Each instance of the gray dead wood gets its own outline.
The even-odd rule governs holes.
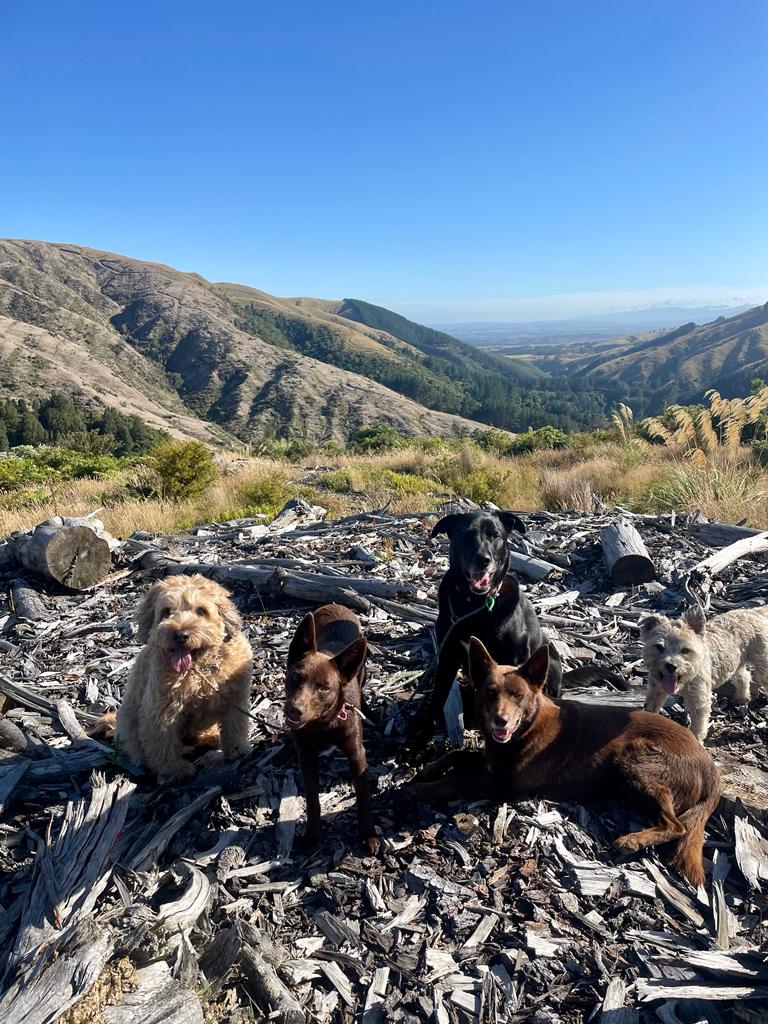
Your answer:
[[[181,863],[176,870],[187,883],[182,893],[177,899],[162,904],[157,913],[157,919],[169,932],[176,933],[189,931],[209,906],[212,895],[211,884],[204,873],[194,866]]]
[[[716,522],[698,523],[688,528],[690,534],[710,547],[725,547],[737,541],[754,537],[763,532],[758,529],[737,526]]]
[[[600,1024],[639,1024],[639,1011],[626,1006],[626,985],[621,978],[612,978],[607,988],[600,1017]]]
[[[217,786],[209,789],[179,811],[161,827],[158,831],[141,849],[131,856],[128,867],[136,871],[147,870],[155,863],[176,833],[204,807],[212,800],[221,794],[221,788]]]
[[[389,599],[414,594],[417,588],[409,583],[390,583],[376,579],[357,578],[344,575],[330,577],[319,573],[303,572],[277,567],[220,566],[207,563],[180,563],[161,551],[149,551],[140,557],[139,564],[144,569],[158,569],[168,574],[192,574],[199,573],[228,587],[240,584],[246,584],[259,593],[275,597],[285,595],[299,600],[320,603],[337,602],[347,604],[347,592],[362,596],[372,596]]]
[[[181,984],[171,976],[167,963],[160,961],[137,971],[138,986],[136,990],[125,994],[119,1004],[103,1009],[102,1014],[107,1024],[203,1024],[204,1016],[202,1008],[195,992]]]
[[[17,753],[22,753],[26,751],[29,744],[26,736],[22,730],[14,723],[5,718],[0,718],[0,749]]]
[[[31,763],[28,759],[15,761],[11,766],[7,767],[0,765],[0,816],[4,811],[6,805],[10,800],[14,791],[28,769]]]
[[[658,978],[651,979],[638,979],[636,983],[637,994],[641,1001],[645,1002],[660,999],[693,1000],[748,1000],[757,999],[768,1000],[768,987],[760,986],[711,985],[692,982],[676,982]]]
[[[17,578],[11,582],[11,597],[15,614],[18,619],[34,622],[50,620],[51,615],[38,591],[34,589],[25,578]]]
[[[529,555],[510,549],[509,554],[510,567],[518,574],[536,581],[541,581],[548,578],[553,573],[563,573],[562,568],[535,556]]]
[[[768,841],[751,823],[741,816],[736,816],[734,820],[735,850],[736,861],[742,873],[752,888],[760,888],[761,882],[768,882]]]
[[[292,773],[285,778],[281,792],[276,829],[276,853],[279,860],[284,860],[289,857],[292,848],[301,808],[301,802],[298,796],[294,777]]]
[[[621,519],[617,522],[609,524],[603,528],[600,535],[604,558],[609,575],[614,582],[623,586],[634,586],[654,580],[657,575],[656,568],[638,531],[626,519]]]
[[[281,534],[295,530],[300,525],[304,526],[323,521],[328,511],[321,506],[313,505],[301,498],[295,498],[289,500],[268,527],[269,533]]]
[[[35,690],[18,683],[4,675],[0,675],[0,693],[4,694],[20,705],[43,713],[53,718],[58,718],[56,703],[44,697]],[[77,717],[86,724],[94,724],[100,716],[85,712],[77,711]]]
[[[376,969],[368,989],[365,1001],[361,1024],[380,1024],[384,1019],[384,1005],[389,979],[390,967],[384,967]]]
[[[768,551],[768,530],[739,540],[702,560],[692,567],[691,573],[707,573],[711,575],[716,575],[733,562],[747,555]]]
[[[722,795],[719,809],[729,818],[735,814],[740,805],[744,806],[760,820],[768,823],[768,773],[757,767],[743,763],[742,759],[719,747],[714,753],[714,759],[719,769],[722,785]]]
[[[241,935],[242,944],[237,962],[255,998],[265,1012],[269,1014],[269,1018],[281,1024],[304,1024],[307,1016],[301,1005],[279,977],[275,969],[265,958],[259,948],[248,941]],[[255,939],[253,929],[249,933],[249,938]]]
[[[0,1003],[0,1020],[5,1024],[51,1024],[65,1011],[81,1000],[92,988],[112,954],[114,940],[86,916],[71,927],[52,937],[51,941],[33,949],[30,955],[20,964]]]
[[[111,544],[115,541],[103,530],[103,525],[98,520],[55,517],[38,525],[31,532],[15,536],[12,540],[15,560],[23,567],[46,580],[55,582],[72,590],[88,589],[105,577],[111,569]]]

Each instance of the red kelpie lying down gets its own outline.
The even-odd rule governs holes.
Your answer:
[[[612,799],[632,802],[658,821],[653,827],[617,838],[615,845],[619,850],[631,851],[668,842],[676,843],[669,862],[696,886],[703,883],[702,851],[705,825],[720,797],[720,778],[711,757],[688,730],[667,719],[644,711],[549,699],[542,691],[548,671],[548,647],[542,646],[519,668],[496,664],[478,638],[471,637],[469,652],[470,675],[475,687],[478,723],[486,739],[484,752],[454,751],[425,768],[412,787],[415,796],[426,801],[488,796],[489,771],[497,797],[507,800],[541,797],[546,799],[589,801]]]
[[[380,845],[373,826],[366,768],[366,760],[360,711],[367,645],[356,614],[342,606],[330,603],[306,615],[299,625],[289,647],[286,683],[285,722],[293,736],[304,780],[307,806],[307,827],[304,839],[305,848],[312,849],[319,844],[321,832],[318,754],[332,743],[341,749],[349,761],[356,797],[361,842],[370,854],[377,854]]]

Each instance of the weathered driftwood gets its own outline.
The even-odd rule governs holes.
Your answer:
[[[14,612],[17,618],[33,622],[50,620],[51,615],[38,592],[24,578],[17,578],[11,582],[11,598]]]
[[[735,847],[736,860],[742,873],[752,887],[758,889],[762,881],[768,882],[768,840],[751,823],[741,816],[736,816],[734,823]]]
[[[25,759],[14,763],[10,767],[5,767],[0,762],[0,816],[4,812],[6,804],[8,803],[19,783],[30,766],[31,762]]]
[[[281,1024],[304,1024],[307,1016],[300,1004],[279,977],[274,967],[267,961],[261,949],[247,940],[241,935],[241,947],[238,959],[238,963],[255,998],[269,1016],[269,1020],[274,1020]],[[254,931],[250,929],[249,936],[251,940],[255,939]]]
[[[553,573],[562,573],[563,569],[559,566],[532,555],[528,555],[511,549],[509,555],[510,566],[516,573],[536,581],[541,581],[548,578]]]
[[[134,870],[146,870],[151,867],[180,828],[213,799],[220,795],[221,791],[220,787],[213,787],[202,794],[178,812],[157,831],[154,836],[130,858],[130,867]]]
[[[718,551],[699,562],[692,568],[691,572],[706,573],[716,575],[733,562],[747,555],[759,553],[768,550],[768,530],[741,539]]]
[[[714,752],[714,757],[720,772],[722,783],[722,795],[720,809],[730,817],[736,812],[741,803],[760,820],[768,823],[768,773],[756,766],[744,763],[741,758],[734,756],[722,748],[717,748]]]
[[[105,1007],[102,1011],[103,1019],[109,1024],[204,1024],[204,1014],[196,993],[173,978],[167,964],[161,961],[136,971],[137,989],[127,992],[117,1005]]]
[[[12,541],[14,558],[21,566],[48,581],[52,581],[73,590],[87,589],[104,578],[111,569],[111,538],[98,520],[55,517],[38,525],[31,532],[13,536]]]
[[[143,569],[159,569],[168,574],[191,574],[200,573],[228,587],[238,584],[246,584],[259,593],[274,596],[285,595],[296,599],[323,603],[337,601],[347,603],[348,592],[358,595],[367,595],[389,599],[405,594],[415,594],[416,586],[406,583],[390,583],[377,579],[352,577],[341,574],[331,577],[315,573],[301,572],[280,567],[266,567],[234,565],[222,566],[206,563],[180,563],[163,552],[155,550],[147,552],[138,560]]]
[[[657,574],[656,568],[638,531],[627,519],[621,519],[604,527],[601,532],[601,542],[606,566],[611,579],[619,585],[634,586],[654,580]]]
[[[4,694],[15,702],[21,705],[54,717],[57,717],[57,705],[34,690],[10,679],[6,676],[0,674],[0,693]],[[94,724],[101,716],[78,710],[76,714],[78,718],[87,724]]]
[[[708,522],[706,523],[696,523],[688,528],[691,535],[709,546],[716,547],[724,547],[739,540],[751,538],[763,532],[757,529],[716,522]]]

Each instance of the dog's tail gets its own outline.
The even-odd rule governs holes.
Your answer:
[[[562,686],[570,686],[600,684],[609,683],[619,690],[626,691],[630,689],[630,683],[620,675],[602,666],[584,666],[564,672],[562,678]]]
[[[114,740],[116,728],[116,712],[107,712],[98,719],[87,732],[87,735],[92,738],[110,740]]]
[[[703,884],[705,879],[702,858],[705,826],[710,816],[718,804],[721,792],[719,775],[713,762],[705,754],[706,762],[702,782],[702,792],[700,801],[683,813],[678,816],[685,829],[685,833],[676,843],[671,859],[671,866],[689,879],[693,885],[697,887]]]

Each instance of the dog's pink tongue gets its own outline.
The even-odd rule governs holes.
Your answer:
[[[192,663],[192,656],[190,652],[184,651],[174,651],[170,653],[170,659],[172,667],[175,672],[180,673],[188,671]]]
[[[675,693],[677,684],[677,677],[673,674],[666,674],[660,677],[660,681],[664,691],[670,694],[670,695]]]
[[[480,590],[486,590],[490,585],[490,573],[487,572],[480,576],[472,576],[471,583],[473,589]]]

